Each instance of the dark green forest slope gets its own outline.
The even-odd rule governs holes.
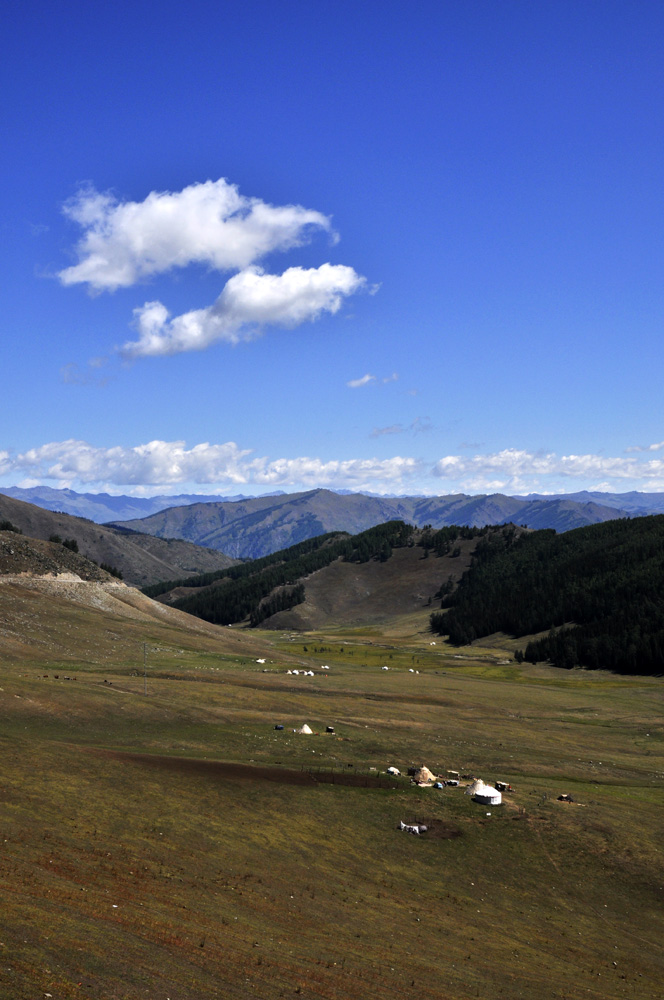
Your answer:
[[[530,661],[548,660],[561,667],[583,666],[629,674],[660,674],[664,672],[664,515],[590,525],[559,535],[549,530],[520,535],[491,535],[479,541],[471,568],[462,579],[455,593],[444,599],[443,604],[449,608],[431,616],[432,630],[448,635],[453,644],[464,644],[499,630],[517,637],[548,630],[550,634],[515,654]]]

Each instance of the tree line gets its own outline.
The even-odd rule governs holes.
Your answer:
[[[458,646],[500,630],[517,637],[547,631],[547,635],[517,651],[516,659],[533,661],[548,660],[560,667],[580,666],[607,669],[626,674],[661,674],[664,670],[664,515],[630,519],[620,519],[572,530],[558,536],[552,529],[524,534],[489,535],[478,543],[472,564],[455,591],[443,597],[444,609],[431,616],[431,628]]]

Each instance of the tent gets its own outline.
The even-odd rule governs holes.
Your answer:
[[[393,766],[389,766],[387,769],[387,773],[392,775],[395,776],[400,776],[400,770]]]
[[[417,771],[413,777],[417,784],[427,784],[436,780],[436,777],[425,765]]]
[[[313,734],[313,732],[311,728],[305,723],[302,727],[295,731],[299,734]]]

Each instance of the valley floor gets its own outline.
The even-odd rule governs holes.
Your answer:
[[[454,651],[424,632],[422,614],[388,626],[307,634],[183,628],[174,618],[123,617],[116,605],[102,612],[53,598],[47,610],[16,586],[10,609],[34,629],[31,640],[0,636],[0,925],[0,995],[14,1000],[94,998],[101,1000],[310,997],[325,1000],[364,998],[585,998],[660,997],[664,974],[663,681],[514,664],[506,642]],[[413,763],[512,783],[502,807],[477,806],[458,788],[434,789],[372,781],[393,764],[403,771]],[[400,821],[430,824],[430,835],[410,836],[398,829]],[[317,771],[340,776],[335,784],[316,779]],[[318,736],[292,732],[306,721]],[[286,673],[302,667],[315,671],[313,677]],[[572,793],[573,804],[558,802],[561,792]]]

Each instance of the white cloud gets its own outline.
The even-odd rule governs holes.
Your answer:
[[[358,379],[351,380],[346,383],[347,387],[354,388],[359,388],[376,381],[376,377],[371,374],[366,374]]]
[[[274,206],[259,199],[240,195],[237,186],[222,179],[189,185],[179,192],[151,192],[142,202],[120,201],[109,193],[101,193],[90,187],[84,189],[64,205],[64,213],[85,231],[76,247],[78,263],[61,271],[58,276],[64,285],[84,283],[96,292],[130,286],[151,276],[195,263],[220,271],[245,269],[272,251],[289,249],[304,244],[314,228],[332,232],[330,219],[322,213],[296,205]]]
[[[432,465],[414,457],[399,455],[384,459],[374,457],[326,460],[311,456],[272,458],[239,447],[234,441],[218,444],[204,442],[190,447],[183,441],[153,441],[133,447],[96,447],[84,441],[71,440],[46,444],[18,454],[0,449],[0,474],[5,480],[35,483],[46,482],[59,486],[148,494],[180,487],[203,485],[216,492],[239,486],[293,489],[323,487],[386,491],[407,490],[433,494],[449,492],[484,493],[565,493],[587,488],[618,492],[630,489],[664,490],[664,459],[618,458],[594,455],[560,455],[513,449],[471,456],[447,455]],[[382,429],[386,433],[400,433],[399,425]]]
[[[139,332],[139,341],[126,343],[121,350],[126,357],[169,355],[186,351],[201,350],[220,340],[232,343],[249,339],[265,325],[292,327],[319,317],[322,312],[336,313],[340,308],[343,298],[356,292],[365,282],[351,267],[326,263],[317,268],[290,267],[281,275],[265,274],[259,267],[251,267],[231,277],[213,305],[171,318],[165,306],[158,301],[145,303],[143,307],[134,310],[135,322]]]
[[[546,483],[553,478],[572,486],[571,480],[602,480],[623,482],[664,481],[664,459],[641,461],[637,459],[588,454],[559,456],[553,453],[536,453],[515,449],[506,449],[495,454],[481,454],[470,457],[451,455],[443,457],[433,466],[432,473],[436,477],[454,482],[463,482],[466,489],[489,491],[508,489],[514,491],[535,487],[543,479]],[[572,489],[582,488],[573,484]]]
[[[180,484],[248,484],[276,486],[350,486],[361,488],[380,482],[394,483],[412,477],[421,467],[417,459],[398,456],[383,460],[373,458],[324,461],[308,457],[272,459],[252,456],[251,450],[242,450],[233,442],[219,444],[201,443],[188,449],[183,441],[167,442],[158,440],[134,447],[95,447],[84,441],[71,439],[63,442],[53,442],[12,457],[8,452],[0,452],[0,473],[18,473],[35,481],[46,480],[56,481],[59,486],[74,484],[130,488],[134,491],[143,486],[171,487]]]
[[[384,384],[399,380],[399,376],[396,372],[390,375],[390,376],[378,378],[372,374],[366,374],[359,378],[346,382],[347,387],[352,388],[359,388],[372,383],[377,382]]]
[[[223,179],[190,185],[179,192],[152,192],[141,202],[120,201],[111,194],[86,187],[65,205],[65,215],[80,225],[84,233],[76,247],[79,262],[58,273],[63,285],[86,284],[92,292],[112,291],[194,263],[216,271],[236,271],[212,305],[174,316],[161,301],[149,301],[134,309],[134,324],[140,336],[120,349],[125,358],[173,354],[206,348],[218,340],[232,343],[253,338],[267,324],[291,327],[317,318],[322,312],[337,313],[344,298],[363,288],[373,292],[351,266],[326,264],[316,268],[290,267],[281,274],[265,274],[257,261],[274,251],[285,251],[305,244],[315,230],[327,232],[336,241],[329,217],[298,205],[275,206],[240,194],[236,186]],[[63,377],[74,380],[73,369]]]

